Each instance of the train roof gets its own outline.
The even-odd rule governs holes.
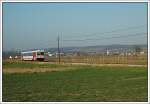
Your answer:
[[[25,51],[20,53],[27,53],[38,52],[44,52],[44,50],[36,50],[32,51]]]

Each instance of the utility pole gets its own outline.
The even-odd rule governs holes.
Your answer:
[[[59,39],[60,41],[59,37],[59,35],[57,39],[58,41],[58,59],[60,65],[60,50]]]

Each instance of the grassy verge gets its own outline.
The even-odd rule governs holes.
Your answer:
[[[36,62],[32,61],[28,62],[29,61],[3,61],[2,66],[3,64],[3,68],[56,68],[63,67],[67,67],[67,65],[60,64],[56,64],[44,63],[40,64],[40,62]]]
[[[86,66],[84,67],[76,67],[77,70],[61,71],[54,72],[38,73],[21,73],[23,74],[17,73],[13,74],[7,73],[3,73],[2,90],[2,100],[5,101],[147,101],[148,99],[148,83],[147,68],[141,67],[94,67]],[[4,67],[8,67],[7,65],[3,65]]]

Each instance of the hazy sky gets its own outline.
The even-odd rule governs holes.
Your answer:
[[[120,44],[147,44],[147,3],[3,3],[3,50],[11,50],[12,48],[19,49],[43,48],[57,47],[57,36],[60,35],[60,47],[73,46],[88,46],[97,45]]]

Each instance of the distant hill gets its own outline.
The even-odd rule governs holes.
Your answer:
[[[79,47],[64,47],[62,48],[61,46],[61,51],[64,52],[97,52],[109,50],[127,50],[136,49],[134,48],[138,47],[142,49],[147,49],[147,45],[143,44],[145,45],[117,45],[113,44],[115,45],[103,45],[93,46]],[[46,51],[55,52],[57,52],[57,48],[50,48],[46,49]]]

